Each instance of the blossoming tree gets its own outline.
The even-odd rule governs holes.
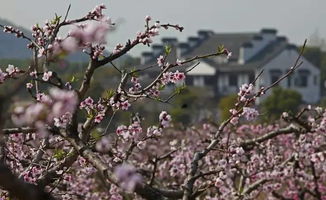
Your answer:
[[[237,104],[230,110],[231,116],[221,124],[212,122],[198,125],[182,130],[173,127],[171,116],[164,110],[157,117],[157,124],[146,127],[142,124],[142,118],[136,115],[132,117],[129,124],[112,124],[111,120],[116,112],[125,112],[137,101],[145,98],[167,103],[175,94],[165,100],[161,98],[160,90],[166,85],[177,84],[185,79],[186,73],[180,66],[196,67],[195,61],[212,56],[232,56],[228,49],[220,48],[208,55],[201,55],[172,63],[167,62],[168,52],[158,57],[156,65],[159,73],[145,86],[137,74],[146,73],[146,68],[131,70],[118,70],[121,76],[120,82],[115,91],[107,97],[100,97],[96,99],[86,96],[92,82],[92,78],[97,69],[104,67],[119,58],[138,45],[151,45],[153,37],[157,36],[162,29],[173,29],[182,32],[183,26],[154,22],[149,16],[145,16],[145,29],[123,45],[119,44],[113,49],[108,49],[110,55],[105,55],[105,37],[114,25],[103,13],[105,6],[100,5],[79,19],[68,20],[69,9],[64,17],[57,16],[43,26],[33,25],[31,38],[16,28],[2,25],[4,32],[14,34],[18,38],[29,40],[28,48],[34,53],[32,66],[26,67],[10,66],[0,69],[0,84],[6,84],[9,79],[15,79],[16,84],[0,98],[1,105],[0,116],[0,200],[19,199],[26,200],[65,199],[213,199],[326,199],[326,173],[325,152],[326,112],[324,108],[308,106],[295,115],[283,113],[280,120],[272,124],[253,124],[249,123],[260,115],[254,107],[255,100],[295,71],[302,63],[299,56],[286,74],[269,86],[256,89],[255,83],[259,76],[251,83],[242,85],[239,89]],[[71,82],[62,79],[55,71],[55,64],[62,56],[77,51],[82,51],[89,56],[89,62],[80,85],[74,87]],[[28,105],[12,105],[12,97],[22,86],[26,84],[26,92],[31,96]],[[72,30],[63,38],[58,37],[61,27],[70,26]],[[98,134],[93,134],[96,127],[106,127]],[[108,131],[113,125],[115,133]]]

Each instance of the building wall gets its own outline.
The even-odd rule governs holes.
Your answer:
[[[216,90],[217,95],[215,96],[224,96],[236,93],[238,93],[239,88],[242,84],[247,83],[249,83],[250,79],[250,74],[246,73],[235,72],[232,72],[228,73],[218,73],[217,76],[217,92]]]
[[[187,74],[191,76],[211,76],[215,75],[216,71],[216,69],[210,65],[204,62],[200,62],[195,68],[191,69],[193,67],[191,66],[186,70],[190,70],[190,69],[192,70],[187,73]]]
[[[285,88],[292,89],[298,91],[302,96],[303,101],[307,103],[317,103],[320,99],[320,70],[313,66],[309,61],[304,58],[300,59],[304,62],[295,72],[295,73],[285,80],[282,81],[279,85]],[[261,86],[269,86],[272,82],[272,74],[278,71],[280,71],[282,75],[286,73],[294,63],[297,58],[299,54],[296,49],[287,49],[282,52],[276,57],[263,66],[264,72],[258,80],[257,89]],[[300,82],[304,80],[300,77],[300,72],[304,72],[304,71],[309,73],[307,76],[307,86],[300,86]],[[268,96],[272,92],[268,91],[267,94],[260,98],[259,101],[261,101]],[[259,72],[259,68],[256,73],[257,75]]]

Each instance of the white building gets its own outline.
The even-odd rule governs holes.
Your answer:
[[[153,52],[145,52],[143,55],[143,64],[148,64],[153,63],[162,52],[164,44],[168,44],[173,46],[173,52],[169,59],[172,63],[177,57],[184,59],[198,55],[202,55],[216,52],[219,45],[224,45],[228,50],[232,52],[232,57],[228,60],[224,57],[216,57],[201,60],[199,65],[195,68],[188,72],[187,77],[186,84],[200,87],[211,88],[214,90],[215,96],[220,97],[237,92],[239,87],[243,84],[252,82],[263,68],[264,72],[256,82],[256,87],[267,86],[271,84],[288,71],[293,65],[299,54],[299,50],[296,46],[289,44],[286,38],[277,36],[277,31],[273,29],[264,29],[257,33],[240,33],[218,34],[211,31],[198,31],[198,37],[190,37],[186,43],[180,43],[174,38],[167,38],[163,39],[163,45],[153,45]],[[296,90],[302,95],[302,99],[307,103],[317,103],[320,99],[320,70],[303,57],[302,59],[303,63],[297,71],[285,80],[282,81],[279,85],[285,88]]]

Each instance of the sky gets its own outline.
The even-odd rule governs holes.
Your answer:
[[[136,33],[144,29],[144,17],[149,14],[154,20],[158,20],[164,23],[180,24],[186,29],[181,33],[172,30],[164,31],[154,42],[160,43],[160,37],[169,36],[174,36],[178,37],[180,41],[185,41],[187,37],[196,35],[199,29],[212,30],[216,32],[258,32],[263,28],[274,28],[278,30],[278,34],[287,36],[291,43],[302,44],[305,39],[317,32],[320,37],[326,38],[326,0],[219,0],[127,0],[17,0],[0,0],[0,18],[8,19],[16,24],[29,28],[36,23],[44,23],[46,19],[51,19],[56,12],[59,15],[64,15],[69,4],[71,4],[71,10],[69,16],[71,19],[83,16],[90,10],[99,4],[104,3],[108,9],[104,12],[112,18],[117,25],[116,31],[111,33],[107,36],[109,48],[114,46],[118,43],[123,43],[129,39],[133,39]],[[138,55],[146,48],[138,48],[131,52],[132,55]]]

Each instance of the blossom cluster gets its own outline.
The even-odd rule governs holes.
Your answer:
[[[19,38],[24,36],[24,33],[18,29],[14,28],[11,26],[4,26],[4,30],[3,31],[7,33],[10,33],[15,34],[16,37]]]
[[[42,93],[37,93],[37,101],[39,102],[26,106],[28,107],[19,106],[15,108],[14,113],[12,117],[13,122],[18,125],[33,125],[39,128],[43,127],[47,124],[53,124],[54,123],[59,126],[67,124],[69,120],[71,115],[75,110],[78,102],[78,98],[74,91],[69,91],[61,90],[56,88],[52,88],[49,93],[49,95]]]
[[[121,97],[117,100],[114,98],[116,97],[111,97],[109,101],[109,106],[110,104],[113,108],[118,109],[124,110],[128,110],[131,105],[128,100],[128,99],[123,98],[125,97]]]
[[[134,191],[136,184],[138,184],[142,182],[142,177],[138,174],[137,174],[136,170],[132,165],[124,164],[115,168],[114,174],[118,180],[119,183],[122,188],[128,191]]]
[[[140,92],[140,91],[142,87],[139,81],[139,78],[134,76],[131,78],[132,87],[130,89],[129,87],[129,92],[131,93],[135,93]]]
[[[94,116],[94,122],[96,123],[100,123],[103,119],[105,116],[106,109],[105,108],[105,104],[103,100],[104,99],[98,99],[100,100],[96,103],[94,103],[94,101],[91,97],[87,97],[84,101],[80,102],[79,108],[81,109],[85,109],[86,110],[88,115],[90,116]]]
[[[18,74],[23,72],[23,71],[19,69],[19,68],[9,64],[7,68],[6,68],[4,73],[0,68],[0,84],[4,82],[5,80],[9,78],[13,78]]]

